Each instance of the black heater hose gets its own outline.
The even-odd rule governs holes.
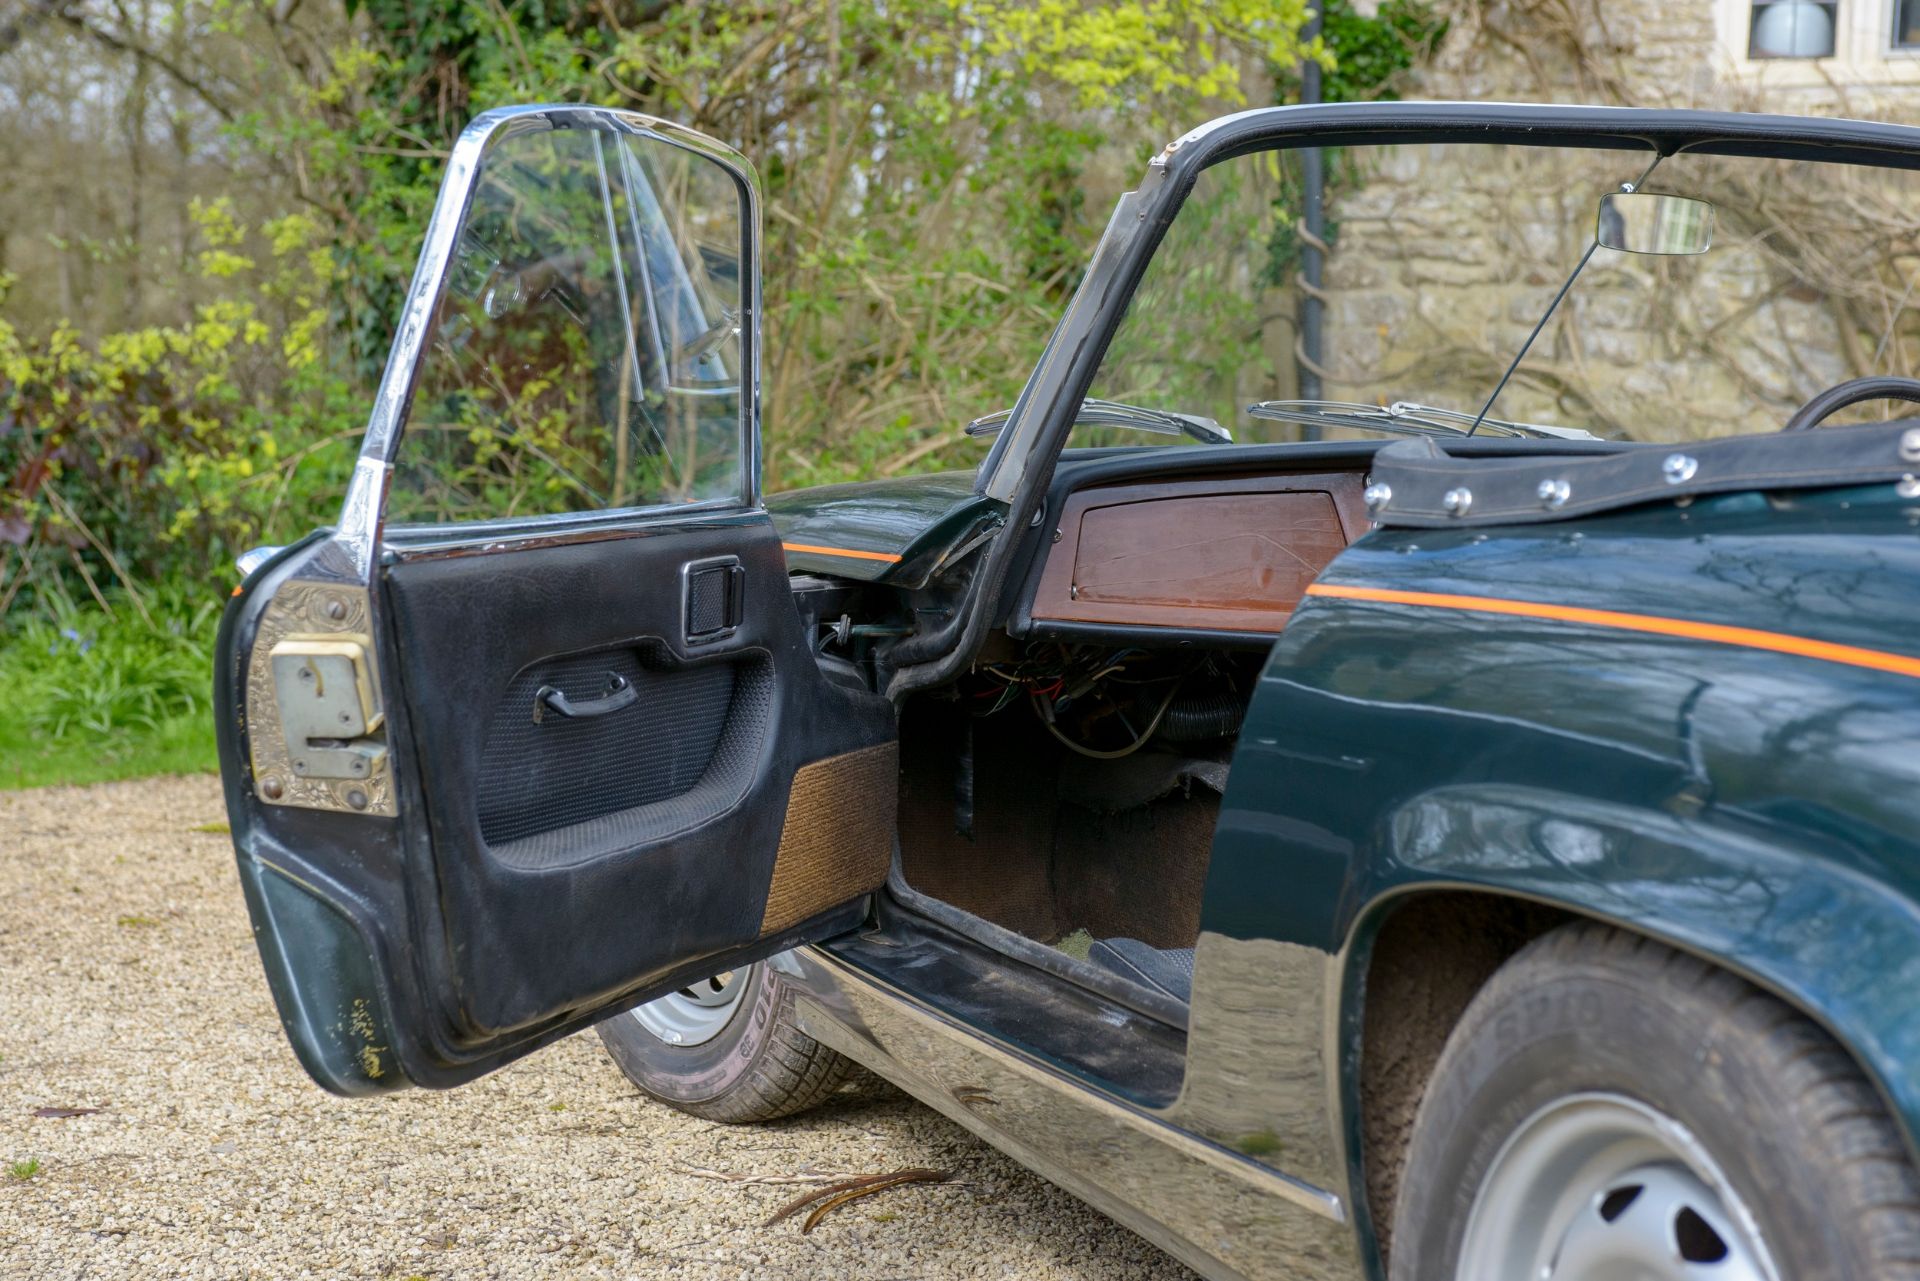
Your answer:
[[[1159,736],[1174,742],[1195,742],[1229,737],[1237,733],[1244,719],[1245,707],[1240,697],[1229,690],[1215,693],[1190,696],[1179,699],[1170,706],[1159,724]]]

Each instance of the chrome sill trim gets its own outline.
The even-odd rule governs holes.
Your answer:
[[[1082,1104],[1130,1127],[1178,1153],[1235,1178],[1259,1194],[1273,1195],[1334,1223],[1346,1225],[1350,1219],[1341,1197],[1276,1171],[1245,1156],[1173,1126],[1159,1116],[1073,1078],[986,1033],[958,1022],[911,994],[816,946],[808,953],[843,981],[853,980],[887,998],[912,1019],[947,1036],[964,1036],[976,1051],[991,1054],[1008,1069],[1056,1091],[1072,1093]],[[950,1114],[964,1123],[972,1120],[958,1104]],[[831,1013],[804,996],[825,1020],[834,1021]]]

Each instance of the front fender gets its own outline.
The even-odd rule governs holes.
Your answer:
[[[1851,1050],[1884,1095],[1912,1143],[1920,1128],[1920,1021],[1913,1017],[1914,994],[1920,991],[1920,908],[1892,887],[1839,860],[1815,843],[1722,816],[1684,816],[1538,788],[1491,785],[1440,787],[1410,800],[1391,814],[1377,867],[1378,887],[1354,926],[1353,940],[1369,939],[1396,906],[1421,891],[1470,889],[1532,900],[1620,926],[1695,953],[1775,993],[1819,1023]],[[1358,1005],[1362,947],[1349,947],[1342,1004]]]
[[[1202,914],[1202,932],[1295,944],[1326,956],[1336,993],[1322,1058],[1349,1188],[1365,1232],[1364,1125],[1355,1075],[1365,1027],[1359,1006],[1376,935],[1395,903],[1426,891],[1472,890],[1554,905],[1686,948],[1777,993],[1831,1031],[1879,1087],[1913,1149],[1920,1134],[1920,1021],[1909,1012],[1920,975],[1920,688],[1908,665],[1920,654],[1920,549],[1906,500],[1884,484],[1790,495],[1733,494],[1511,528],[1379,529],[1354,543],[1326,570],[1275,646],[1246,713],[1216,834]]]

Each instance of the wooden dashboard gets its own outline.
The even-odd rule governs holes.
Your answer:
[[[1323,567],[1369,527],[1358,473],[1330,473],[1223,479],[1194,479],[1088,489],[1072,494],[1065,503],[1031,608],[1035,619],[1277,634]]]

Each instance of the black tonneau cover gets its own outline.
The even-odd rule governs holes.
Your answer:
[[[1538,455],[1514,458],[1460,457],[1448,454],[1442,443],[1430,438],[1397,442],[1375,453],[1368,499],[1372,519],[1385,526],[1424,528],[1547,522],[1585,516],[1651,501],[1755,489],[1781,491],[1908,479],[1920,473],[1920,418],[1885,423],[1744,436],[1682,444],[1633,444],[1603,455]]]

